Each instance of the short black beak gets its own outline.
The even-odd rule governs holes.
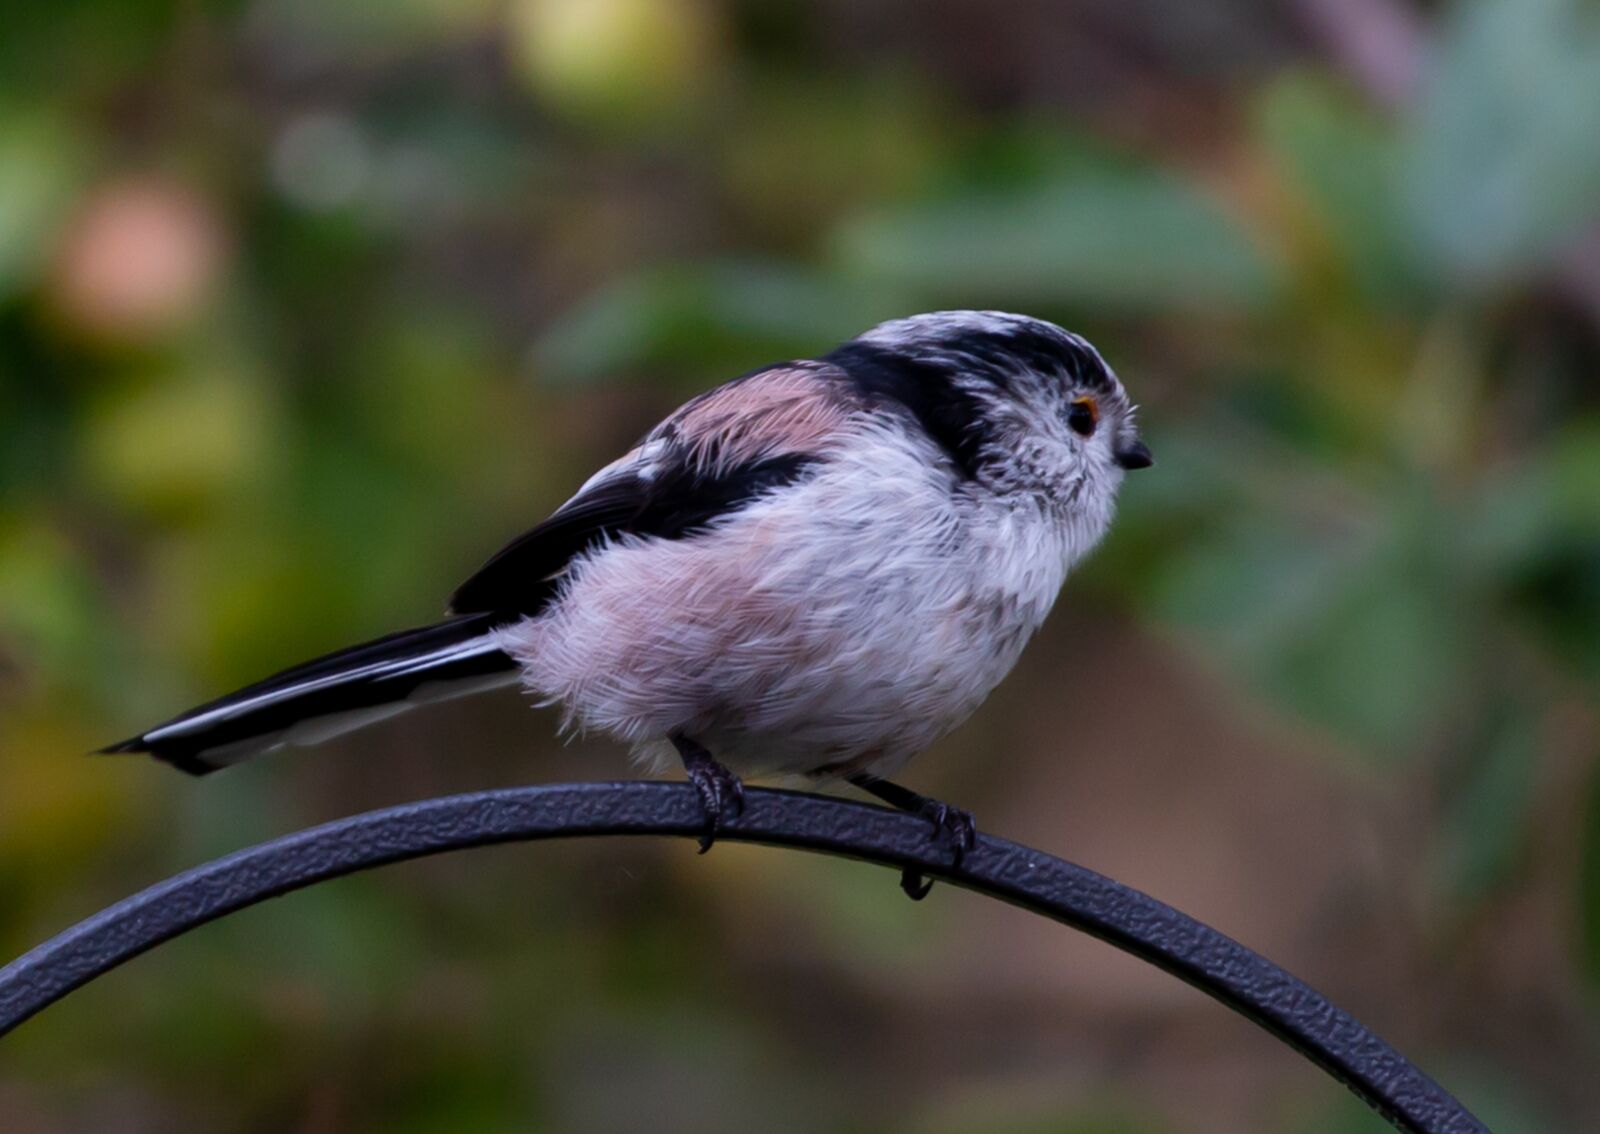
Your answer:
[[[1155,463],[1152,453],[1142,440],[1135,440],[1131,443],[1118,448],[1114,454],[1115,463],[1124,470],[1132,470],[1150,467]]]

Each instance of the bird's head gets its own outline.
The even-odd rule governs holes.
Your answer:
[[[1154,459],[1137,432],[1134,407],[1117,376],[1088,341],[1048,321],[994,311],[943,311],[893,320],[876,326],[836,352],[875,355],[886,370],[899,369],[907,385],[915,384],[923,403],[917,416],[954,437],[972,477],[1000,492],[1042,495],[1062,504],[1102,502],[1108,509],[1126,471],[1150,466]]]

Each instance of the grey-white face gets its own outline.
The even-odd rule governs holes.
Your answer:
[[[1135,409],[1115,374],[1087,341],[1049,322],[1001,312],[954,311],[921,315],[880,324],[856,340],[901,360],[933,398],[931,413],[961,420],[971,444],[977,480],[1001,494],[1028,494],[1061,506],[1109,510],[1125,471],[1153,463],[1136,429]]]

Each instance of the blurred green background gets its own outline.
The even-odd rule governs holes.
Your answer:
[[[912,767],[907,782],[973,808],[983,825],[1140,885],[1261,950],[1330,993],[1470,1101],[1501,1134],[1600,1128],[1600,8],[1581,0],[1421,4],[1400,0],[759,1],[755,0],[20,0],[0,27],[0,951],[7,956],[181,866],[314,821],[439,791],[630,773],[616,747],[556,742],[553,720],[510,695],[451,705],[196,783],[150,763],[80,754],[285,663],[435,615],[450,587],[685,395],[767,361],[815,353],[885,317],[944,306],[1012,308],[1059,321],[1096,341],[1138,398],[1159,468],[1128,481],[1122,516],[1020,667],[975,721]],[[1295,1055],[1185,987],[1078,935],[946,887],[913,906],[883,870],[745,847],[620,842],[498,849],[390,869],[287,898],[158,950],[48,1012],[2,1045],[0,1127],[8,1134],[173,1131],[720,1131],[1355,1134],[1387,1129]]]

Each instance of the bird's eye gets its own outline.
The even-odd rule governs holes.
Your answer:
[[[1081,436],[1086,437],[1093,433],[1099,420],[1099,413],[1096,401],[1090,396],[1075,398],[1067,409],[1066,422],[1071,430]]]

